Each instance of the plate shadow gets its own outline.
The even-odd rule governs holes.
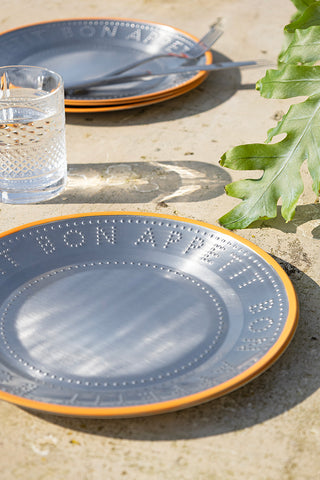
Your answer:
[[[115,126],[136,125],[156,123],[173,120],[195,115],[213,109],[226,101],[235,94],[237,90],[246,88],[255,89],[255,84],[241,85],[241,70],[238,68],[211,72],[202,84],[194,89],[182,95],[166,101],[145,107],[139,107],[132,109],[126,110],[102,112],[70,113],[66,113],[66,122],[71,125],[100,126],[106,126],[110,127]],[[214,62],[222,62],[231,61],[231,59],[216,51],[212,51]],[[257,70],[257,81],[261,75],[260,70]]]

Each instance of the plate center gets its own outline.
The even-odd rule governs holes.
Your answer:
[[[76,48],[66,49],[65,47],[49,49],[34,53],[30,55],[24,60],[26,64],[35,65],[40,65],[57,72],[63,77],[65,88],[71,88],[80,85],[85,82],[94,81],[123,66],[129,65],[136,59],[144,58],[147,55],[130,48],[125,49],[97,48],[89,48],[85,46],[80,50],[78,45]],[[164,80],[160,77],[155,77],[145,81],[138,80],[126,83],[121,83],[114,85],[107,85],[100,87],[95,87],[94,92],[99,92],[103,94],[123,95],[136,90],[142,94],[149,88],[159,84]],[[151,68],[158,72],[161,65],[159,62],[150,62],[147,67],[143,66],[128,73],[134,73],[143,72]]]
[[[129,382],[133,379],[142,382],[148,382],[181,374],[194,367],[215,351],[224,339],[227,329],[223,308],[212,290],[197,280],[179,271],[160,265],[141,262],[112,261],[73,265],[52,271],[34,279],[12,294],[2,309],[1,322],[1,339],[6,345],[6,353],[13,352],[12,357],[33,374],[46,376],[54,380],[72,382],[113,381],[115,385],[121,382]]]

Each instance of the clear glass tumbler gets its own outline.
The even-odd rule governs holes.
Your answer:
[[[6,66],[0,68],[0,200],[5,203],[23,204],[45,201],[59,194],[65,186],[67,177],[67,167],[65,137],[65,124],[64,91],[63,81],[60,75],[44,68],[32,66]]]

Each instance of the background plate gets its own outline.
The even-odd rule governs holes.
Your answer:
[[[160,95],[154,98],[152,97],[146,100],[137,101],[128,103],[124,103],[107,105],[81,106],[75,105],[66,105],[65,110],[68,113],[92,113],[125,110],[147,106],[151,105],[175,98],[188,92],[191,88],[186,88],[177,90],[170,94]],[[201,83],[201,79],[199,82],[194,85],[194,87]]]
[[[0,66],[18,64],[43,66],[62,74],[66,88],[78,83],[79,79],[86,81],[97,78],[122,66],[154,53],[185,52],[199,40],[190,34],[166,25],[129,19],[109,18],[94,18],[90,19],[70,19],[33,24],[4,32],[0,35]],[[121,84],[96,88],[82,96],[66,96],[65,101],[66,105],[82,105],[122,103],[150,99],[160,94],[170,94],[181,88],[191,89],[206,78],[207,72],[180,74]],[[131,71],[137,72],[152,68],[155,72],[162,72],[166,68],[180,66],[184,60],[172,57],[153,61]],[[204,56],[198,59],[195,64],[203,65],[212,61],[211,52],[207,52]]]
[[[204,402],[239,387],[260,373],[279,357],[293,335],[297,322],[298,310],[295,292],[286,274],[270,256],[249,242],[224,230],[202,223],[180,218],[146,214],[122,213],[71,215],[32,224],[2,234],[0,260],[0,398],[30,408],[64,415],[107,417],[143,415],[173,410]]]

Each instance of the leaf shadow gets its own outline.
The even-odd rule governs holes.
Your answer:
[[[202,438],[245,429],[278,416],[300,404],[320,387],[320,362],[319,358],[320,340],[318,324],[320,319],[320,286],[295,266],[278,258],[274,257],[289,276],[296,290],[300,305],[300,320],[295,336],[286,351],[271,368],[246,385],[227,395],[198,406],[175,412],[146,417],[122,419],[98,419],[63,417],[44,413],[29,412],[46,422],[51,422],[61,427],[92,435],[122,439],[145,441],[161,441]]]
[[[250,226],[253,228],[271,228],[279,230],[285,233],[296,233],[298,227],[307,223],[311,221],[318,220],[320,221],[320,203],[312,203],[314,204],[300,205],[297,206],[294,218],[288,222],[285,221],[281,214],[281,208],[282,207],[278,206],[277,211],[277,217],[273,219],[265,220],[261,222],[256,222]],[[311,232],[314,239],[320,239],[320,224],[311,230]]]

